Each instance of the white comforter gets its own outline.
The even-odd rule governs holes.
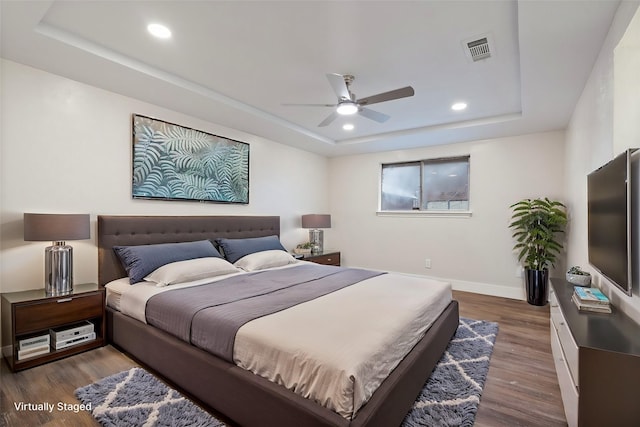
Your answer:
[[[389,374],[421,338],[425,332],[451,301],[451,288],[449,283],[412,276],[385,273],[322,297],[250,322],[240,328],[236,336],[233,358],[237,365],[281,385],[334,411],[350,420]],[[109,290],[108,303],[119,300],[120,311],[144,322],[145,301],[155,294],[175,287],[158,288],[150,284],[125,285],[116,281],[106,286]],[[180,286],[199,285],[202,281]]]

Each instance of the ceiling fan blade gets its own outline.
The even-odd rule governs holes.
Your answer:
[[[391,117],[387,115],[377,111],[366,108],[360,108],[358,112],[361,115],[369,119],[373,120],[377,122],[382,123],[386,121]]]
[[[378,94],[357,100],[358,105],[370,105],[382,102],[401,98],[413,96],[415,92],[411,85],[406,87],[402,88]]]
[[[302,106],[321,107],[336,107],[336,104],[311,104],[291,103],[283,103],[282,106]]]
[[[338,113],[334,111],[332,114],[331,114],[321,122],[318,126],[319,127],[323,127],[327,126],[340,116],[339,115]]]
[[[349,91],[343,76],[335,73],[326,74],[330,84],[335,92],[339,99],[351,99]]]

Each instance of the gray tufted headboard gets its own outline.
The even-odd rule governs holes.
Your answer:
[[[236,238],[259,237],[274,235],[280,235],[280,216],[107,216],[101,215],[97,217],[98,251],[98,279],[101,286],[111,281],[126,276],[126,272],[112,249],[115,245],[136,245],[192,241],[208,239],[212,241],[217,238]]]

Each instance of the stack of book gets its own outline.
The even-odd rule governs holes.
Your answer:
[[[610,301],[598,288],[588,287],[574,286],[574,292],[572,298],[573,301],[581,311],[585,311],[601,313],[611,313]]]

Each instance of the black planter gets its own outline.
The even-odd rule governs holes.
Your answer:
[[[526,280],[527,300],[529,304],[540,306],[546,305],[548,298],[548,270],[536,270],[526,269]]]

